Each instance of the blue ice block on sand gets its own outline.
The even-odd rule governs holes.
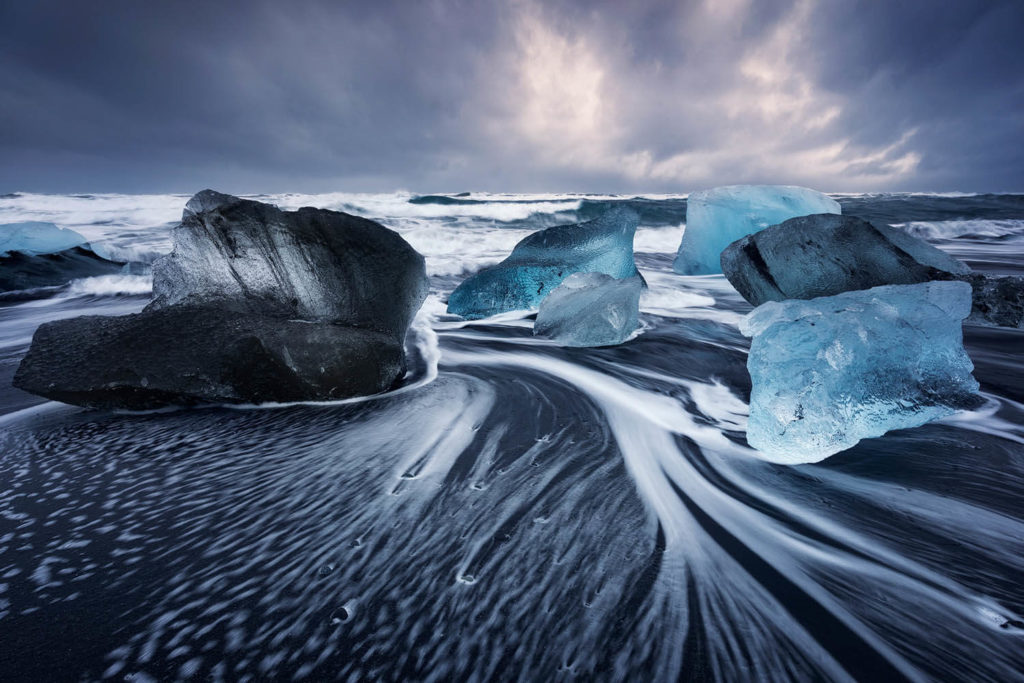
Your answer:
[[[747,365],[752,381],[747,441],[770,461],[792,464],[816,462],[853,446],[861,439],[880,436],[890,430],[915,427],[979,404],[978,383],[972,376],[973,364],[963,349],[961,320],[971,312],[971,285],[957,281],[937,281],[911,285],[890,285],[813,299],[763,303],[740,323],[741,333],[753,338]]]
[[[639,303],[643,282],[639,276],[619,279],[597,272],[571,274],[541,302],[534,328],[534,334],[552,339],[564,346],[577,347],[591,347],[617,345],[629,338],[638,327]]]
[[[615,278],[639,277],[633,258],[633,241],[638,222],[638,215],[630,209],[615,207],[594,221],[548,228],[529,235],[517,244],[508,258],[494,266],[483,269],[460,284],[449,297],[448,312],[471,320],[515,310],[532,310],[569,275],[578,272],[600,272]]]
[[[687,201],[686,227],[673,267],[676,272],[686,275],[721,274],[720,254],[729,244],[745,236],[797,216],[826,213],[841,214],[840,204],[818,191],[796,186],[736,185],[715,188],[691,194]]]

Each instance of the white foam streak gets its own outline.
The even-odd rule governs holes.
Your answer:
[[[644,270],[642,273],[648,283],[648,289],[642,292],[640,304],[641,312],[665,317],[716,321],[726,325],[737,326],[743,315],[732,310],[716,305],[716,298],[739,297],[723,276],[709,276],[685,277],[661,272]]]
[[[686,225],[682,224],[678,226],[657,228],[640,226],[637,231],[634,240],[634,252],[639,253],[676,254]]]
[[[144,295],[152,293],[152,275],[112,274],[79,279],[71,282],[65,295],[70,298],[86,296],[121,296]]]
[[[955,425],[960,428],[996,436],[1020,444],[1024,444],[1024,429],[1021,424],[1008,421],[996,416],[1003,404],[1014,407],[1020,416],[1024,416],[1024,405],[1011,400],[989,394],[983,393],[986,403],[975,411],[962,411],[942,419],[940,422]]]
[[[1003,220],[977,219],[930,221],[921,221],[893,224],[893,227],[898,227],[915,236],[928,240],[948,240],[966,237],[983,238],[1000,238],[1013,235],[1019,235],[1024,236],[1024,220],[1007,219]]]
[[[749,451],[726,438],[718,428],[697,423],[676,399],[636,388],[602,374],[561,360],[522,353],[479,353],[447,352],[443,362],[455,365],[504,365],[546,373],[567,382],[595,401],[606,415],[627,468],[646,504],[659,521],[666,538],[666,564],[658,581],[668,581],[667,595],[680,591],[679,581],[688,571],[702,576],[698,584],[704,591],[716,584],[712,569],[730,566],[730,591],[746,586],[752,605],[775,601],[745,571],[725,556],[696,523],[675,490],[691,498],[695,504],[827,609],[909,679],[921,679],[920,672],[813,578],[811,569],[824,563],[868,583],[898,587],[909,605],[922,601],[962,620],[972,620],[978,628],[989,628],[991,619],[981,619],[985,613],[1007,614],[1000,604],[966,590],[954,581],[849,528],[806,509],[741,476],[725,464],[738,457],[747,463]],[[856,555],[831,546],[826,548],[715,487],[679,449],[672,434],[683,435],[695,441],[704,457],[731,483],[747,491],[755,499],[785,512],[804,524],[857,550]],[[700,409],[733,428],[741,427],[745,407],[721,385],[698,386],[690,382],[691,392]],[[800,646],[806,651],[814,651],[835,675],[843,670],[795,622],[782,629],[783,633],[801,633]],[[844,492],[857,491],[859,484],[865,496],[877,488],[877,481],[868,485],[847,477],[840,487]],[[1024,533],[1019,522],[998,515],[999,524],[1013,526],[994,535],[993,539]],[[932,494],[919,493],[917,498],[937,513],[944,507]],[[961,504],[963,516],[976,522],[987,513]],[[925,615],[907,613],[906,617],[926,623]],[[677,607],[678,615],[685,615],[685,608]],[[914,506],[904,499],[908,512]]]

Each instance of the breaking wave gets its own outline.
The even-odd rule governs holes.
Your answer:
[[[1024,220],[973,220],[966,220],[941,221],[929,222],[919,221],[894,225],[915,236],[928,240],[946,240],[962,238],[975,239],[997,239],[1013,236],[1024,236]]]
[[[149,294],[152,290],[152,275],[146,275],[114,274],[80,279],[72,281],[65,292],[68,297],[100,296],[135,296]]]

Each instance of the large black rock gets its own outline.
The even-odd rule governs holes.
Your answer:
[[[173,231],[174,252],[154,264],[154,301],[140,314],[118,317],[88,316],[41,325],[13,380],[16,387],[54,400],[92,407],[141,409],[201,403],[249,403],[336,399],[380,392],[394,385],[404,371],[404,341],[408,326],[428,292],[423,258],[397,234],[374,222],[339,212],[310,209],[288,212],[256,202],[204,190],[189,201],[181,225]]]
[[[747,301],[756,306],[769,301],[816,298],[886,285],[921,283],[934,280],[964,280],[972,285],[974,295],[971,321],[995,325],[1020,327],[1024,313],[1024,280],[1015,277],[997,278],[973,272],[967,265],[924,241],[890,226],[874,225],[856,217],[830,214],[817,214],[794,218],[739,239],[728,246],[721,254],[721,268],[730,282]]]

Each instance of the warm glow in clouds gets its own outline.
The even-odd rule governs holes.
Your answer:
[[[519,109],[516,113],[515,129],[549,160],[558,163],[586,162],[593,143],[607,136],[613,113],[602,90],[605,74],[597,55],[583,38],[559,35],[532,13],[523,12],[515,29],[518,70],[515,93]]]
[[[843,96],[820,86],[814,73],[815,55],[808,53],[802,37],[813,31],[815,0],[799,0],[759,40],[745,41],[733,29],[749,6],[746,0],[709,2],[680,22],[679,41],[705,41],[724,61],[707,67],[718,69],[714,81],[705,79],[701,60],[657,64],[656,69],[634,59],[630,47],[615,39],[615,28],[597,22],[560,25],[549,18],[540,4],[516,4],[512,46],[496,56],[512,74],[509,92],[501,92],[504,114],[492,127],[492,144],[510,154],[517,149],[554,167],[582,167],[591,173],[622,176],[637,184],[649,181],[678,183],[680,190],[729,180],[733,182],[799,182],[830,190],[890,186],[912,176],[921,157],[913,148],[913,130],[893,130],[891,139],[873,148],[852,143],[836,125],[844,106]],[[665,149],[661,143],[672,130],[643,130],[637,111],[646,107],[671,111],[663,125],[714,131],[684,147]]]

